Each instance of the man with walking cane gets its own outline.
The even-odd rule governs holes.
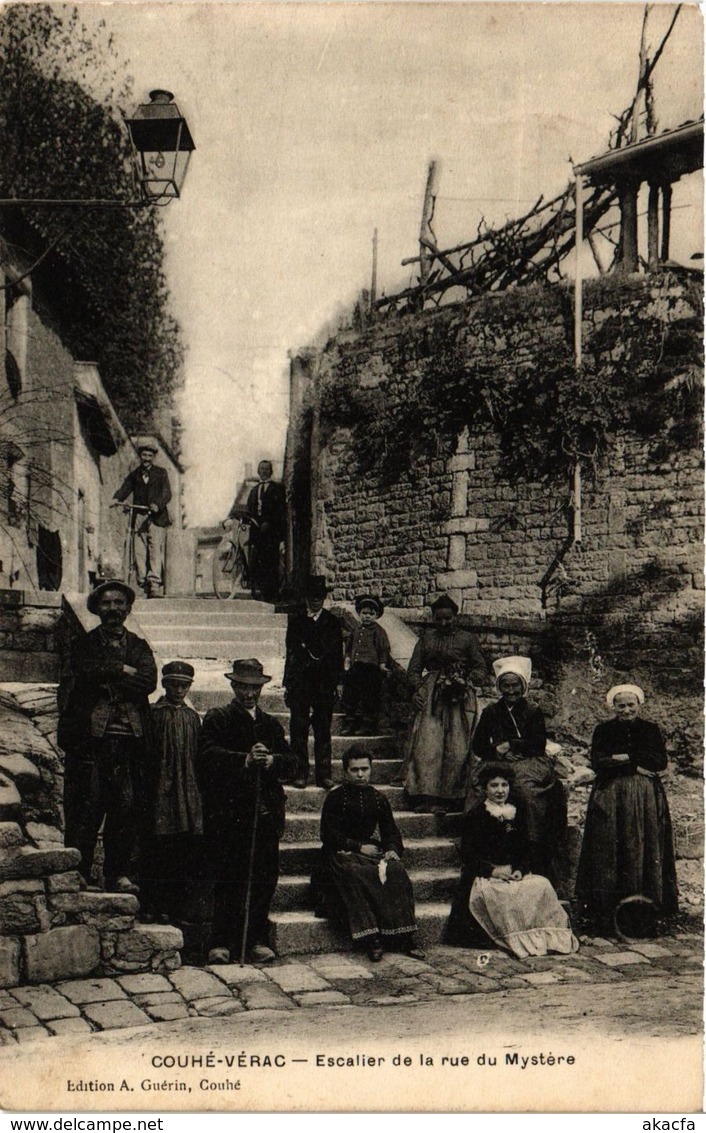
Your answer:
[[[221,964],[249,959],[253,963],[267,963],[276,957],[269,945],[268,916],[279,874],[279,840],[284,830],[285,794],[281,782],[296,775],[297,764],[278,721],[257,707],[263,685],[271,680],[257,659],[235,660],[231,672],[223,674],[232,685],[233,699],[228,706],[210,709],[203,720],[196,773],[202,797],[205,857],[213,887],[213,921],[208,963]]]

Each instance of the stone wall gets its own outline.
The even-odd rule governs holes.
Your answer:
[[[23,684],[0,685],[0,987],[13,987],[23,983],[38,984],[84,976],[172,970],[180,966],[181,931],[171,926],[137,924],[138,899],[131,895],[86,891],[78,871],[79,851],[63,846],[63,762],[56,745],[56,686]]]
[[[0,590],[0,680],[5,681],[53,681],[59,678],[59,626],[61,615],[61,596],[57,594],[43,593],[35,598],[32,592],[26,593],[19,590]]]
[[[303,406],[315,415],[311,481],[313,530],[310,551],[311,566],[331,579],[336,599],[350,599],[362,590],[372,590],[412,617],[421,615],[441,592],[450,593],[470,618],[489,629],[500,619],[521,619],[556,630],[555,636],[600,651],[615,667],[652,666],[688,671],[700,682],[701,652],[698,637],[702,607],[703,454],[700,439],[674,440],[662,448],[626,426],[596,462],[583,462],[581,540],[575,544],[568,506],[573,485],[566,471],[543,482],[510,481],[501,462],[500,430],[487,420],[470,435],[466,428],[457,438],[455,451],[415,454],[401,474],[385,481],[376,469],[360,474],[352,447],[350,430],[321,415],[322,396],[342,384],[403,403],[416,376],[415,362],[442,333],[462,343],[469,368],[484,366],[502,379],[507,374],[507,398],[526,368],[538,367],[549,345],[570,340],[570,293],[566,289],[528,288],[449,308],[385,321],[361,333],[340,333],[306,365],[311,378]],[[585,339],[593,343],[596,364],[606,359],[629,374],[630,354],[648,325],[667,328],[685,352],[701,350],[700,293],[684,287],[674,276],[598,282],[585,297]],[[434,356],[424,362],[433,382]],[[428,428],[420,409],[419,435]]]

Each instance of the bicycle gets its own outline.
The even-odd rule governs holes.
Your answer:
[[[213,555],[213,585],[215,596],[219,599],[227,600],[233,598],[238,590],[250,589],[250,526],[254,521],[241,518],[236,527],[232,520],[224,521],[225,534]]]
[[[135,554],[135,538],[138,516],[149,516],[150,512],[149,507],[141,505],[120,504],[122,511],[129,516],[123,550],[122,573],[123,580],[130,586],[137,587],[137,572]]]

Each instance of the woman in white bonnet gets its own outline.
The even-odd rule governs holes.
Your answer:
[[[643,690],[635,684],[620,684],[610,689],[605,700],[615,717],[597,725],[592,738],[591,761],[596,777],[589,801],[577,880],[577,895],[602,935],[615,935],[615,909],[624,898],[639,896],[650,900],[659,914],[666,916],[678,912],[676,876],[671,823],[666,795],[659,775],[668,765],[667,755],[660,729],[655,723],[641,718],[638,713],[645,699]]]
[[[493,662],[499,700],[483,710],[473,738],[473,752],[482,761],[502,762],[513,768],[516,792],[522,799],[526,813],[532,872],[543,875],[556,885],[562,872],[560,861],[566,839],[567,825],[566,797],[562,785],[556,777],[553,761],[546,753],[546,725],[541,709],[526,699],[532,671],[531,658],[512,655]]]

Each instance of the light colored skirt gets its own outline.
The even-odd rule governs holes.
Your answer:
[[[435,671],[427,674],[420,688],[426,699],[425,707],[415,715],[408,739],[406,754],[406,790],[411,799],[433,802],[457,802],[460,810],[466,794],[466,783],[471,742],[478,716],[477,703],[473,690],[469,688],[462,700],[451,703],[442,701],[434,704],[434,693],[440,673]]]
[[[521,958],[546,955],[550,951],[569,954],[578,950],[578,942],[572,932],[567,915],[562,907],[550,882],[542,875],[528,874],[518,881],[506,881],[496,878],[475,878],[468,903],[470,912],[493,941]]]

